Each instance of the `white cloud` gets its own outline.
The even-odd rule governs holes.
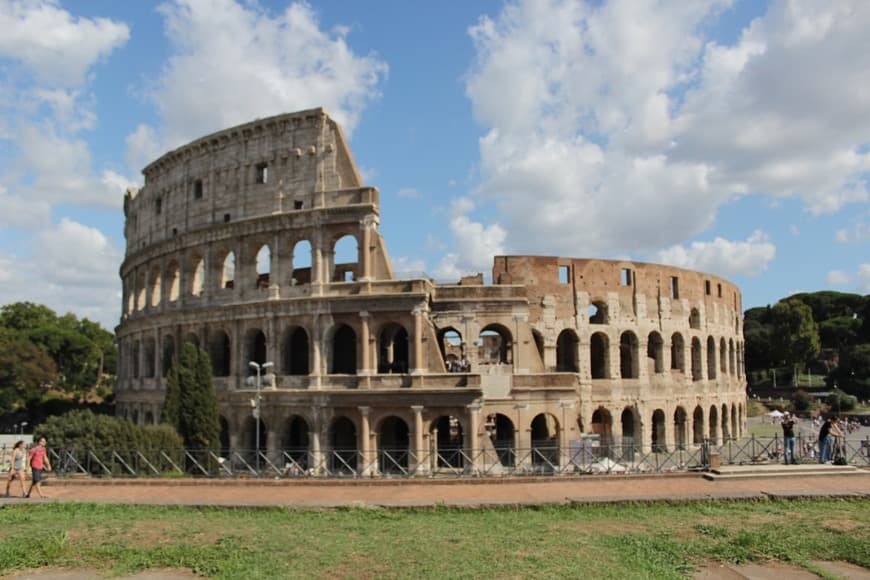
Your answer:
[[[2,0],[0,7],[0,57],[10,58],[21,62],[42,83],[61,86],[76,86],[84,83],[90,67],[101,58],[105,57],[129,39],[129,29],[126,25],[103,18],[92,19],[76,17],[61,8],[56,0]]]
[[[702,36],[729,2],[690,3],[679,0],[587,3],[570,0],[514,0],[495,19],[483,18],[470,31],[476,47],[476,62],[467,77],[466,90],[477,119],[487,128],[480,141],[481,181],[475,196],[496,208],[500,231],[510,231],[510,250],[576,256],[651,253],[663,248],[675,258],[679,252],[669,247],[700,234],[712,224],[721,205],[739,195],[799,196],[812,213],[835,211],[845,204],[868,200],[867,186],[861,176],[870,169],[870,153],[860,147],[870,133],[870,94],[864,88],[870,85],[870,4],[842,1],[819,4],[774,0],[766,16],[753,22],[733,46],[719,45]],[[761,272],[774,254],[770,242],[718,240],[684,249],[687,261],[703,263],[717,252],[741,252],[741,263],[710,262],[718,272]]]
[[[870,263],[864,263],[859,266],[858,275],[859,291],[865,294],[870,293]]]
[[[51,209],[49,204],[9,194],[4,187],[0,184],[0,227],[7,228],[30,228],[44,225],[49,222]]]
[[[776,247],[763,232],[757,231],[744,241],[732,241],[717,237],[711,242],[693,242],[688,247],[676,245],[659,252],[657,257],[661,262],[684,268],[708,272],[727,277],[740,275],[747,276],[755,276],[762,273],[775,256]]]
[[[870,225],[865,220],[867,216],[860,216],[852,220],[850,228],[842,228],[835,231],[835,241],[842,243],[847,243],[852,242],[857,243],[870,241]]]
[[[397,197],[405,199],[418,199],[422,197],[422,194],[418,190],[414,188],[407,187],[405,188],[401,188],[397,193]]]
[[[234,0],[174,0],[161,5],[159,9],[165,20],[165,30],[173,52],[149,95],[161,114],[162,125],[159,129],[163,149],[168,149],[216,130],[274,114],[321,106],[326,108],[348,134],[352,133],[364,108],[379,95],[378,85],[387,73],[387,65],[375,55],[355,55],[346,42],[346,28],[321,31],[314,10],[306,3],[292,3],[284,11],[273,16],[254,2],[238,2]]]
[[[852,279],[851,275],[847,272],[842,270],[832,270],[827,273],[826,277],[826,281],[828,285],[833,286],[842,286],[846,285],[850,283]]]
[[[0,304],[26,300],[44,304],[60,312],[74,311],[78,316],[86,316],[101,323],[104,327],[111,329],[117,324],[120,310],[120,283],[116,271],[122,258],[122,251],[115,246],[98,230],[65,218],[37,233],[30,256],[0,255],[0,282],[7,281],[0,285]]]

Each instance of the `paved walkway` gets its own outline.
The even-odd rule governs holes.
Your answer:
[[[760,474],[755,477],[708,481],[701,474],[625,475],[538,478],[422,480],[287,480],[195,480],[51,479],[42,487],[50,499],[1,499],[5,503],[37,502],[85,502],[160,505],[219,506],[282,506],[302,509],[348,506],[395,507],[425,507],[439,504],[457,506],[529,505],[573,503],[680,501],[699,499],[752,499],[804,497],[870,497],[870,470],[858,470],[852,475],[833,474],[780,476]]]

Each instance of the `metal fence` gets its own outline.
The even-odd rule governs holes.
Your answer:
[[[452,449],[441,452],[416,453],[408,449],[384,449],[368,452],[351,449],[340,449],[315,453],[299,449],[275,451],[233,450],[224,453],[196,450],[138,450],[49,448],[49,457],[57,477],[89,476],[94,477],[156,478],[187,477],[230,478],[390,478],[417,477],[445,478],[643,473],[665,473],[708,470],[717,463],[724,465],[745,465],[783,462],[782,438],[750,437],[715,445],[710,441],[685,449],[651,451],[630,445],[618,445],[561,449],[554,445],[541,445],[525,449],[508,448],[473,450]],[[864,467],[870,466],[870,436],[866,439],[842,442],[841,453],[849,464]],[[815,463],[819,455],[815,440],[797,438],[796,457],[800,463]],[[0,447],[0,469],[9,469],[2,464],[12,450]]]

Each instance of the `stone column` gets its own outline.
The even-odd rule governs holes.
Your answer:
[[[308,468],[314,470],[314,474],[318,475],[323,472],[323,455],[321,449],[321,445],[320,432],[318,426],[317,426],[309,432],[309,438],[310,446]]]
[[[360,281],[371,281],[372,258],[371,251],[373,233],[376,229],[378,224],[378,217],[373,214],[368,214],[360,221],[360,225],[362,233],[359,252]]]
[[[519,404],[514,406],[516,413],[515,436],[515,448],[517,468],[526,469],[531,469],[532,464],[531,457],[531,429],[525,426],[526,418],[526,412],[529,408],[527,404]]]
[[[422,340],[423,328],[423,315],[426,310],[426,305],[422,303],[412,310],[414,326],[413,329],[413,356],[411,374],[422,374],[425,370],[423,355],[423,344]]]
[[[358,365],[358,375],[365,376],[371,375],[374,371],[371,362],[370,329],[370,322],[369,324],[370,314],[366,311],[360,311],[360,349],[361,359]]]
[[[528,369],[523,367],[522,364],[520,354],[520,322],[526,322],[528,318],[526,314],[516,314],[513,316],[514,322],[514,334],[511,346],[512,355],[511,356],[511,362],[514,373],[524,374],[528,373]]]
[[[310,345],[311,351],[309,388],[318,389],[322,383],[323,368],[322,367],[322,332],[320,328],[321,325],[315,320],[311,327]]]
[[[477,401],[467,406],[469,417],[469,434],[466,452],[472,459],[471,465],[466,467],[477,473],[480,466],[481,460],[480,453],[482,450],[479,436],[481,404]]]
[[[359,445],[362,465],[358,467],[361,476],[372,476],[376,471],[376,465],[372,458],[370,422],[369,415],[370,417],[371,407],[361,405],[358,409],[360,413],[360,438]]]
[[[424,425],[422,415],[424,407],[419,405],[411,406],[414,416],[414,447],[415,459],[412,468],[417,475],[424,475],[428,473],[428,463],[426,460],[426,450],[424,446]]]
[[[571,428],[568,421],[569,411],[574,409],[575,405],[574,401],[560,401],[561,415],[561,428],[559,431],[559,443],[560,455],[559,460],[560,472],[570,467],[570,461],[569,436]]]

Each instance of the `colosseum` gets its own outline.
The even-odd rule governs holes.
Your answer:
[[[116,330],[121,353],[116,412],[138,423],[159,422],[167,366],[183,342],[192,342],[210,353],[219,407],[222,453],[261,451],[260,455],[320,473],[345,470],[364,475],[400,471],[418,474],[453,468],[561,469],[572,464],[571,449],[592,448],[651,453],[696,448],[705,439],[722,442],[744,434],[746,407],[740,291],[726,280],[700,272],[639,262],[533,256],[495,256],[490,284],[481,273],[444,284],[422,275],[396,275],[379,228],[379,191],[363,183],[341,129],[321,108],[258,120],[209,135],[163,155],[144,169],[144,185],[124,197],[126,253],[120,272],[123,284],[122,320]]]

